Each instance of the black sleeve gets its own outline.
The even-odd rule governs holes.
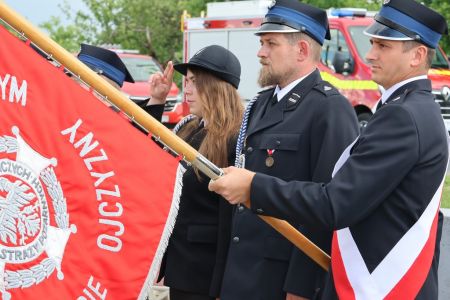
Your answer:
[[[311,171],[311,180],[314,182],[330,182],[332,173],[335,164],[343,150],[356,139],[359,132],[359,128],[356,116],[353,109],[346,98],[337,93],[336,95],[321,99],[315,99],[322,102],[320,104],[320,109],[316,109],[314,113],[314,121],[311,125],[311,137],[309,142],[311,157],[309,170]],[[285,279],[284,290],[289,293],[308,298],[314,298],[318,288],[322,286],[326,273],[301,251],[294,247],[292,253],[287,274]],[[297,229],[307,236],[310,240],[324,251],[330,254],[331,248],[332,231],[319,228],[315,226],[299,226]],[[303,284],[298,284],[300,280]]]
[[[136,104],[143,109],[154,118],[160,122],[164,111],[164,104],[147,105],[147,101],[143,101],[141,102],[137,102]],[[137,124],[134,122],[132,122],[132,125],[143,133],[148,135],[148,131],[143,128],[142,128]]]
[[[144,101],[142,102],[137,103],[137,104],[155,119],[161,122],[161,120],[164,110],[165,104],[161,104],[149,105],[148,106],[146,101]]]
[[[378,207],[394,189],[418,159],[419,153],[419,143],[415,124],[408,111],[400,106],[386,106],[382,114],[375,114],[354,149],[352,154],[328,184],[296,181],[286,182],[276,178],[261,174],[257,174],[252,181],[251,190],[251,210],[261,209],[265,214],[280,218],[329,230],[341,229],[358,223]]]
[[[331,180],[333,168],[340,155],[348,145],[350,145],[357,137],[359,133],[359,127],[356,115],[352,107],[346,98],[340,95],[336,95],[327,99],[320,104],[321,108],[316,110],[314,116],[314,121],[312,124],[310,145],[311,159],[310,163],[311,177],[311,181],[316,182],[322,182],[326,183]]]

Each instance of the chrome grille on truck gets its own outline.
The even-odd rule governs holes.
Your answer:
[[[435,97],[435,101],[440,105],[441,109],[441,113],[444,119],[446,119],[450,120],[450,99],[445,100],[441,90],[434,90],[433,93]]]

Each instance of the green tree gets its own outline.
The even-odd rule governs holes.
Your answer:
[[[449,24],[450,16],[450,2],[447,0],[424,0],[425,4],[430,7],[434,9],[443,15]],[[444,50],[449,56],[450,54],[450,36],[445,34],[441,40],[440,44]]]
[[[49,21],[40,24],[40,27],[44,29],[49,33],[50,37],[67,50],[71,52],[79,51],[80,43],[95,43],[97,33],[95,25],[92,22],[90,17],[78,12],[74,15],[72,15],[68,2],[64,2],[60,7],[61,10],[65,19],[71,21],[70,25],[63,26],[60,17],[51,16]]]
[[[331,7],[337,8],[350,7],[361,8],[365,8],[369,10],[377,10],[381,7],[382,0],[305,0],[301,2],[303,2],[325,9],[327,9]]]
[[[60,8],[67,20],[72,21],[70,25],[64,26],[59,18],[51,17],[49,21],[41,24],[42,28],[46,29],[54,40],[70,51],[78,50],[81,42],[91,43],[99,45],[117,45],[123,48],[140,50],[141,53],[150,54],[162,62],[172,59],[182,60],[182,46],[181,17],[184,10],[188,11],[193,16],[197,16],[206,9],[206,0],[167,0],[163,1],[157,0],[83,0],[90,12],[76,12],[73,16],[71,12],[69,3],[65,2]]]

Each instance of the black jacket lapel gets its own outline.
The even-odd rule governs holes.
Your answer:
[[[269,102],[273,94],[274,93],[268,93],[264,95],[264,98],[261,98],[257,101],[261,101],[255,109],[252,115],[251,123],[247,131],[247,136],[272,126],[282,121],[283,119],[284,112],[296,109],[301,102],[314,86],[321,82],[320,72],[317,69],[304,79],[298,84],[287,94],[279,101],[282,106],[283,107],[279,110],[272,111],[269,117],[265,116],[261,118]]]
[[[258,99],[254,104],[252,108],[251,116],[249,122],[247,130],[247,135],[251,132],[253,132],[260,122],[268,104],[268,103],[272,97],[273,96],[274,88],[270,89],[262,92],[258,97]]]
[[[422,90],[427,92],[431,92],[432,87],[431,86],[431,81],[427,79],[422,79],[420,80],[416,80],[406,84],[397,89],[386,101],[385,104],[387,104],[392,101],[396,101],[398,100],[412,91],[417,91]]]

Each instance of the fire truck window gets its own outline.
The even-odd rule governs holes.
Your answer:
[[[322,63],[329,67],[333,69],[333,62],[336,52],[341,52],[345,58],[350,58],[350,54],[348,46],[343,35],[339,30],[335,29],[330,29],[330,40],[325,40],[322,49],[321,57]]]
[[[149,80],[150,75],[161,71],[158,65],[150,58],[146,59],[147,58],[125,57],[121,57],[122,60],[131,74],[134,80],[138,82],[141,81],[145,82]]]
[[[436,54],[432,62],[432,67],[437,68],[444,68],[448,69],[449,67],[449,65],[443,54],[442,50],[439,48],[437,49],[436,50]]]
[[[352,26],[350,27],[349,28],[349,33],[352,40],[356,47],[357,51],[358,54],[360,58],[365,61],[365,56],[369,51],[371,46],[370,44],[369,37],[362,32],[368,27],[364,26]]]

